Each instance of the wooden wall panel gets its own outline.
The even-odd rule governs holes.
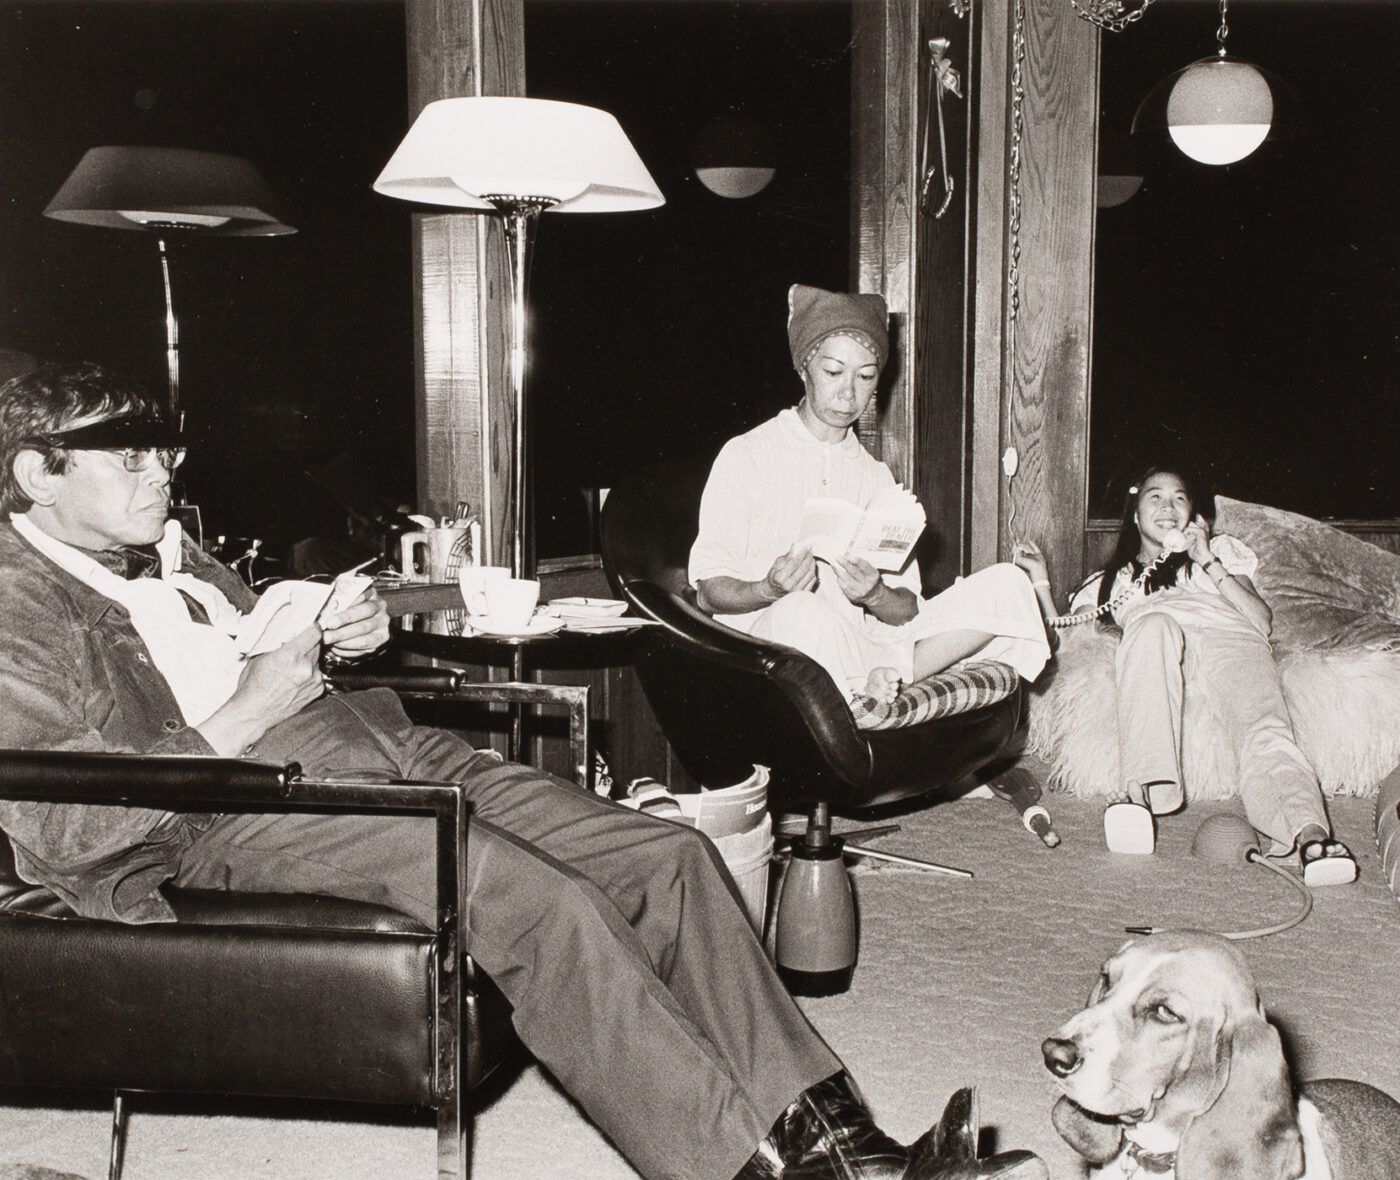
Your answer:
[[[912,440],[913,369],[907,336],[914,286],[913,226],[914,168],[911,149],[916,110],[917,0],[852,0],[853,37],[851,118],[852,192],[851,196],[852,274],[856,290],[884,295],[892,317],[891,360],[884,371],[881,392],[858,426],[863,443],[890,466],[897,479],[910,482],[913,465]]]
[[[923,0],[915,43],[918,116],[911,141],[918,202],[928,183],[929,201],[916,207],[914,222],[916,292],[908,347],[914,356],[912,430],[914,488],[929,513],[929,530],[920,546],[927,586],[942,587],[969,570],[970,458],[972,418],[966,361],[974,287],[969,236],[972,226],[975,161],[969,149],[972,105],[968,98],[977,82],[973,13],[961,15],[943,0]],[[929,94],[930,40],[948,40],[947,62],[957,73],[963,98],[945,89],[942,94],[943,133],[940,151],[939,105]],[[937,175],[931,184],[922,173],[926,141],[928,166]],[[951,179],[952,199],[939,217],[938,212]]]
[[[1013,447],[1019,459],[1016,476],[1001,482],[997,555],[1005,557],[1014,538],[1031,538],[1046,551],[1058,590],[1078,582],[1083,570],[1087,467],[1095,135],[1099,33],[1061,0],[1012,0],[1009,9],[1003,126],[1007,172],[1004,204],[1006,304],[1002,319],[1002,450]],[[984,126],[991,111],[983,105]]]
[[[977,22],[975,43],[978,69],[969,90],[977,168],[967,196],[972,203],[969,231],[972,284],[970,318],[971,336],[967,345],[968,382],[971,414],[968,465],[968,545],[970,569],[980,569],[999,560],[1001,496],[1000,466],[1005,348],[1003,334],[1007,304],[1006,160],[1009,64],[1013,0],[983,0],[971,10]]]
[[[414,214],[413,218],[416,350],[418,357],[415,390],[419,510],[435,516],[451,512],[457,500],[467,499],[482,516],[485,547],[500,561],[508,544],[511,522],[506,514],[512,417],[509,374],[509,272],[500,220],[472,213]],[[406,0],[410,116],[414,118],[426,103],[450,96],[524,94],[523,0]]]

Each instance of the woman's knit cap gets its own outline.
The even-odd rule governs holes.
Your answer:
[[[834,292],[794,283],[789,292],[788,334],[793,363],[798,372],[803,372],[822,342],[834,335],[845,335],[857,340],[874,354],[878,365],[883,368],[888,352],[888,313],[885,299],[880,294],[854,294]]]

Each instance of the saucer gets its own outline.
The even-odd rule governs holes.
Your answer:
[[[481,616],[469,615],[466,620],[467,625],[474,631],[494,636],[516,638],[546,635],[558,630],[565,624],[563,619],[545,615],[535,615],[524,630],[503,627],[493,622],[489,616]]]
[[[561,617],[577,619],[599,619],[620,616],[627,610],[626,601],[592,597],[564,597],[551,600],[548,605],[550,612]]]
[[[632,630],[639,624],[639,620],[624,618],[596,618],[568,617],[560,620],[569,631],[591,634],[604,634]]]

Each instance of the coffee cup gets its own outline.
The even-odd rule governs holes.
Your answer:
[[[510,578],[491,579],[485,586],[485,595],[490,619],[493,624],[505,630],[523,632],[527,630],[538,600],[540,586],[537,580]]]
[[[463,600],[469,614],[474,615],[485,615],[490,611],[486,593],[487,587],[493,581],[510,578],[511,572],[508,566],[479,566],[463,565],[458,572],[458,578],[462,593]]]

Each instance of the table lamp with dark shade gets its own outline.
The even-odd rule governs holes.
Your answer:
[[[178,326],[172,298],[167,239],[178,235],[268,237],[296,233],[295,228],[282,222],[273,193],[256,167],[250,161],[233,155],[192,149],[136,146],[103,146],[88,149],[43,212],[49,218],[101,228],[140,231],[156,235],[165,296],[169,409],[175,419],[180,415],[178,348]]]

